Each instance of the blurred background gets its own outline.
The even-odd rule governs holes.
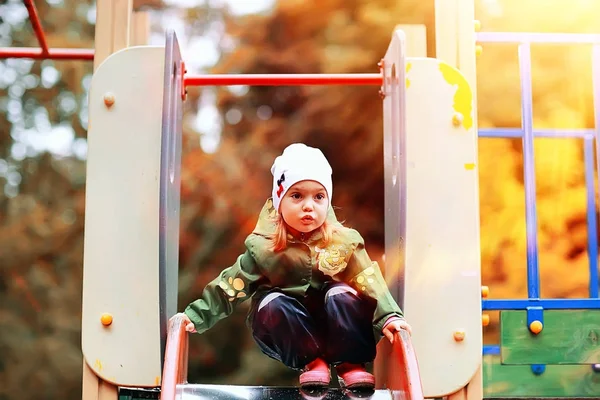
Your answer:
[[[1,59],[0,68],[0,399],[80,399],[82,360],[80,340],[87,114],[87,95],[93,69],[90,61],[41,61]],[[274,158],[289,143],[299,141],[322,148],[334,168],[334,200],[339,217],[364,234],[371,257],[380,261],[383,251],[383,156],[381,106],[376,87],[213,87],[190,89],[185,105],[181,209],[179,305],[182,310],[219,271],[234,262],[271,188],[270,166]],[[317,73],[376,72],[395,24],[426,24],[429,56],[435,57],[434,0],[134,0],[134,10],[148,10],[151,18],[151,44],[163,45],[166,28],[176,30],[189,73]],[[535,143],[541,286],[543,297],[586,297],[589,277],[582,142],[572,139],[537,139]],[[521,141],[517,139],[479,139],[483,284],[490,286],[492,298],[526,297],[525,213]],[[532,49],[534,128],[594,128],[590,46],[536,46]],[[245,326],[246,307],[242,307],[212,330],[190,339],[190,382],[282,385],[295,384],[296,375],[260,353]],[[476,0],[476,16],[485,31],[598,32],[599,1],[593,0],[562,0]],[[520,92],[516,46],[488,44],[478,60],[479,127],[520,127]],[[95,1],[36,0],[50,47],[94,48]],[[0,47],[38,46],[23,2],[16,0],[0,1]],[[492,315],[491,325],[485,328],[485,343],[497,343],[497,315]]]

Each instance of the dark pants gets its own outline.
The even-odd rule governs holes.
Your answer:
[[[376,343],[373,332],[372,323],[374,304],[359,296],[345,284],[336,283],[328,286],[324,291],[310,290],[305,298],[297,299],[280,293],[267,295],[253,305],[252,329],[254,338],[263,352],[270,357],[293,369],[301,369],[318,357],[322,358],[330,364],[337,365],[343,362],[362,364],[373,361],[376,354]]]

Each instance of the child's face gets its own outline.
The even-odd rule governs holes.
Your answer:
[[[319,182],[306,180],[297,183],[290,187],[283,198],[280,203],[280,212],[285,222],[292,228],[300,232],[307,233],[319,228],[326,220],[329,203],[327,193],[324,187]]]

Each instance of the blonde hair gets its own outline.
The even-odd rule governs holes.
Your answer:
[[[275,218],[276,229],[275,232],[271,238],[272,244],[271,248],[275,252],[283,251],[287,246],[287,225],[283,218],[279,213]],[[332,242],[334,233],[339,232],[341,225],[333,224],[326,220],[319,229],[322,237],[320,241],[320,247],[327,247]]]

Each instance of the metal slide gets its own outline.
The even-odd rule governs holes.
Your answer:
[[[410,339],[410,335],[403,331],[397,334],[395,342],[392,346],[387,340],[381,340],[378,346],[378,354],[375,364],[375,371],[377,386],[375,391],[354,391],[336,388],[308,391],[295,387],[242,386],[230,385],[191,384],[187,382],[188,334],[185,330],[185,324],[180,317],[176,316],[169,321],[160,399],[165,400],[273,400],[293,400],[297,399],[316,400],[326,399],[333,400],[369,398],[375,400],[424,400],[417,360]]]

